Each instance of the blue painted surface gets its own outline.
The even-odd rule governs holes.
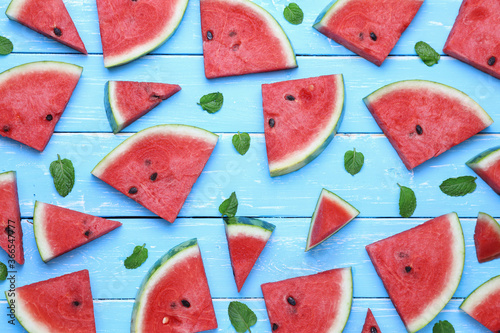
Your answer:
[[[386,62],[380,68],[357,56],[315,31],[311,26],[317,15],[330,0],[296,1],[305,11],[304,23],[298,26],[287,23],[282,15],[286,0],[255,0],[276,17],[290,38],[298,56],[299,69],[212,80],[204,78],[199,19],[199,1],[192,0],[177,33],[154,53],[124,66],[107,70],[103,66],[95,0],[65,1],[90,55],[81,55],[6,18],[0,16],[0,34],[13,39],[16,52],[0,59],[0,71],[31,61],[58,60],[82,65],[85,71],[45,152],[40,153],[8,139],[0,139],[0,171],[17,170],[27,264],[17,269],[16,284],[20,286],[86,268],[90,271],[98,332],[127,332],[134,298],[143,276],[156,259],[178,243],[193,237],[198,237],[221,332],[233,332],[227,317],[228,301],[239,298],[256,311],[259,320],[255,332],[271,332],[260,288],[262,283],[345,266],[353,266],[355,299],[346,332],[361,332],[367,306],[371,308],[383,332],[400,332],[404,329],[364,249],[367,244],[415,226],[430,218],[453,211],[459,214],[465,234],[466,258],[464,274],[454,298],[434,321],[450,320],[458,332],[487,332],[479,324],[458,309],[459,302],[480,284],[500,272],[500,260],[479,264],[476,259],[473,238],[475,218],[480,210],[500,218],[500,198],[479,178],[477,191],[464,197],[454,198],[443,195],[437,186],[446,178],[475,174],[464,165],[467,160],[487,148],[500,145],[499,81],[456,60],[443,56],[438,65],[428,68],[415,56],[414,43],[423,39],[440,52],[460,6],[460,0],[426,1]],[[183,123],[202,127],[221,134],[218,145],[180,213],[181,217],[172,226],[91,175],[90,171],[107,153],[134,132],[159,123]],[[410,171],[406,169],[362,102],[362,98],[385,84],[400,80],[417,78],[446,83],[468,93],[497,121],[481,134]],[[264,139],[260,87],[263,83],[342,72],[346,83],[345,116],[339,134],[317,159],[297,172],[277,178],[269,178]],[[122,227],[89,244],[45,264],[40,259],[34,239],[31,221],[35,199],[122,221]],[[260,217],[274,224],[277,228],[241,291],[237,293],[232,275],[222,219],[218,217],[218,205],[235,190],[240,201],[238,215]],[[103,106],[104,84],[107,80],[155,81],[181,84],[182,90],[118,135],[112,135]],[[323,244],[305,254],[304,249],[310,218],[322,187],[333,191],[360,210],[360,216]],[[72,193],[63,199],[55,192],[48,169],[57,154],[72,159],[76,169],[76,183]],[[400,219],[398,211],[398,183],[410,187],[416,192],[418,206],[412,219]],[[224,92],[225,104],[219,113],[210,115],[195,104],[202,95],[214,91]],[[354,147],[365,154],[365,164],[359,175],[351,176],[343,169],[343,154]],[[146,242],[150,255],[148,261],[137,270],[126,270],[122,263],[135,246]],[[231,143],[232,134],[238,131],[251,132],[251,148],[245,156],[238,155]],[[11,326],[3,314],[0,318],[0,332],[24,332],[19,324]],[[8,1],[0,4],[0,11],[5,11]],[[5,301],[2,297],[0,305],[6,315]],[[432,332],[432,323],[421,331]],[[1,252],[0,261],[6,261],[6,254]]]

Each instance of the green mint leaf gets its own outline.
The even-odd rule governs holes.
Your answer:
[[[233,217],[235,216],[237,211],[238,205],[238,201],[235,192],[232,192],[232,193],[229,198],[223,201],[219,207],[219,212],[223,215],[221,216]]]
[[[468,176],[463,176],[456,178],[450,178],[442,182],[442,183],[439,187],[442,192],[450,196],[463,196],[470,193],[474,192],[477,186],[475,181],[478,177]]]
[[[415,44],[415,50],[418,55],[425,64],[430,67],[431,66],[438,63],[440,56],[430,45],[422,41],[420,41]]]
[[[359,173],[364,163],[364,156],[361,152],[356,152],[355,148],[354,147],[352,151],[347,151],[344,156],[344,164],[345,170],[349,173],[354,176],[355,174]]]
[[[416,208],[417,204],[416,198],[415,194],[413,190],[407,187],[397,184],[400,188],[399,208],[399,212],[402,217],[408,218],[412,216]]]
[[[445,320],[444,321],[440,321],[434,324],[433,329],[433,333],[455,333],[455,330],[452,324]]]
[[[240,133],[238,130],[238,134],[233,135],[232,141],[233,145],[240,155],[245,155],[248,150],[249,150],[250,144],[250,137],[248,133]]]
[[[51,162],[49,169],[52,176],[55,187],[57,191],[61,196],[66,197],[71,191],[74,185],[75,179],[75,171],[73,165],[71,161],[67,159],[61,159],[58,153],[58,160]]]
[[[5,281],[7,278],[8,271],[6,265],[4,263],[0,262],[0,281]]]
[[[211,93],[203,96],[197,104],[201,106],[203,110],[207,111],[207,112],[212,114],[217,112],[222,108],[223,102],[223,95],[219,92],[214,92],[216,93]]]
[[[239,333],[243,333],[247,331],[251,333],[250,327],[257,323],[257,317],[253,311],[245,304],[237,301],[231,301],[228,308],[228,313],[231,323],[235,329]]]
[[[130,256],[125,259],[124,264],[127,269],[135,269],[139,267],[147,260],[148,256],[148,249],[144,247],[146,244],[141,245],[143,246],[136,246],[133,251],[133,252]]]
[[[303,21],[304,14],[301,8],[295,3],[290,3],[289,5],[284,8],[284,10],[283,14],[285,18],[288,22],[292,24],[297,25],[301,24]]]
[[[13,50],[13,45],[11,41],[7,38],[2,36],[0,36],[0,55],[6,55],[10,54]]]

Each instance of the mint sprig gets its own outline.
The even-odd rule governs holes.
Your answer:
[[[13,50],[13,44],[8,38],[1,36],[0,37],[0,55],[6,55],[10,54]]]
[[[475,181],[478,177],[468,176],[463,176],[455,178],[450,178],[442,182],[442,183],[439,187],[442,192],[450,196],[464,196],[467,194],[474,192],[477,186]]]
[[[229,198],[225,200],[221,203],[219,207],[219,211],[222,215],[223,217],[225,216],[230,217],[234,217],[236,214],[238,206],[238,201],[235,192],[232,192],[232,193]]]
[[[417,204],[416,197],[414,191],[410,188],[397,184],[400,188],[399,208],[399,212],[402,217],[407,218],[411,217],[413,214],[416,208]]]
[[[223,103],[223,97],[222,93],[218,92],[213,93],[207,94],[201,97],[199,103],[196,103],[201,106],[203,110],[204,110],[211,114],[218,112],[222,107]]]
[[[364,156],[361,152],[357,152],[355,148],[354,147],[352,151],[347,151],[344,156],[344,166],[346,171],[350,174],[354,176],[355,174],[359,173],[364,163]]]
[[[418,55],[425,64],[430,67],[431,66],[438,63],[440,56],[430,45],[422,41],[420,41],[415,44],[415,50]]]
[[[288,22],[292,24],[297,25],[301,24],[303,22],[304,14],[301,8],[295,3],[290,3],[289,5],[284,8],[284,10],[283,14],[285,18]]]
[[[8,271],[6,265],[4,263],[0,262],[0,281],[5,281],[7,277]]]
[[[433,329],[433,333],[455,333],[455,330],[452,324],[445,320],[444,321],[440,321],[434,324]]]
[[[233,145],[240,155],[245,155],[248,150],[249,150],[250,144],[251,139],[248,133],[240,133],[238,130],[238,134],[233,135],[232,141]]]
[[[75,179],[75,172],[72,161],[68,159],[62,159],[58,153],[58,159],[50,164],[49,170],[53,178],[53,182],[55,187],[57,191],[61,196],[66,197],[71,191],[74,185]]]
[[[235,329],[239,333],[243,333],[247,331],[251,333],[250,327],[257,323],[257,317],[253,311],[245,304],[237,301],[231,301],[228,308],[228,313],[231,323]]]
[[[124,262],[124,266],[128,269],[135,269],[139,267],[147,260],[148,256],[148,249],[144,247],[146,246],[145,242],[142,246],[136,246],[133,251],[133,252],[130,256],[126,258]]]

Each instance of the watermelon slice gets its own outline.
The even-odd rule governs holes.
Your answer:
[[[181,22],[188,4],[188,0],[143,0],[139,1],[103,0],[96,0],[104,62],[104,67],[111,67],[125,64],[142,56],[152,51],[160,46],[172,36]]]
[[[87,54],[85,47],[71,18],[62,0],[12,0],[6,11],[8,18],[18,22],[39,33],[55,40],[84,54]]]
[[[228,243],[230,257],[237,288],[239,292],[270,237],[275,228],[275,225],[255,218],[236,217],[224,218],[226,235]]]
[[[179,85],[161,83],[145,82],[119,81],[108,81],[105,86],[105,90],[104,103],[108,119],[114,133],[117,133],[154,108],[164,100],[170,97],[182,89]]]
[[[448,86],[435,82],[419,80],[409,80],[393,83],[385,86],[364,98],[364,102],[380,127],[396,150],[405,165],[409,170],[457,145],[491,125],[493,121],[485,111],[474,101],[464,93]]]
[[[265,10],[261,7],[248,0],[201,0],[200,4],[205,74],[208,79],[220,77],[231,76],[288,69],[297,67],[295,54],[288,38],[277,21]]]
[[[321,33],[355,53],[375,64],[380,66],[398,41],[401,35],[411,22],[422,4],[424,0],[336,0],[331,3],[319,14],[313,27]]]
[[[465,247],[463,234],[459,219],[456,213],[449,213],[426,222],[416,227],[369,245],[365,247],[371,260],[408,332],[416,332],[428,324],[444,307],[449,301],[457,288],[461,278],[465,259]]]
[[[325,189],[323,189],[318,200],[314,213],[312,217],[309,232],[306,243],[306,247],[305,251],[308,251],[321,243],[337,232],[351,221],[357,216],[359,215],[359,211],[347,202],[335,194]]]
[[[0,124],[0,135],[16,140],[42,152],[51,137],[55,127],[61,116],[78,82],[82,72],[82,67],[62,62],[43,61],[24,64],[10,69],[0,74]]]
[[[293,332],[314,333],[341,332],[346,324],[351,310],[353,281],[351,268],[341,268],[326,271],[312,275],[293,278],[271,283],[266,283],[261,286],[271,326],[273,332]]]
[[[14,293],[10,290],[5,292],[6,298],[9,304],[15,304],[15,316],[21,325],[29,332],[39,332],[62,333],[72,332],[77,333],[89,333],[96,332],[93,305],[89,275],[88,269],[75,272],[47,280],[16,288]]]
[[[500,78],[500,34],[496,28],[499,23],[500,2],[496,0],[463,0],[460,10],[452,29],[445,44],[443,51],[449,55],[497,78]]]
[[[494,218],[487,214],[480,212],[478,216],[475,228],[474,240],[475,244],[477,258],[480,263],[482,263],[500,258],[500,225]]]
[[[472,292],[464,301],[460,306],[461,309],[494,333],[500,332],[500,275],[496,276],[487,281]]]
[[[24,264],[23,235],[20,216],[20,211],[18,197],[16,173],[15,171],[7,171],[9,172],[0,173],[0,231],[0,246],[9,254],[9,258],[13,259],[20,264]]]
[[[372,313],[373,312],[369,309],[368,308],[367,313],[364,325],[361,333],[381,333],[381,331],[377,323],[375,318]]]
[[[286,81],[262,85],[265,139],[270,173],[272,177],[286,174],[298,170],[316,158],[330,143],[342,122],[344,99],[344,84],[342,74],[337,74],[296,80]]]
[[[214,329],[218,327],[208,284],[199,247],[196,239],[192,239],[176,246],[170,250],[155,263],[144,278],[136,297],[133,309],[131,331],[133,333],[170,332],[197,332]]]
[[[496,193],[500,195],[500,146],[498,146],[487,150],[466,162],[467,165],[486,182]]]
[[[33,220],[34,234],[38,249],[41,257],[44,262],[48,262],[54,258],[85,244],[123,225],[119,222],[113,221],[79,212],[49,204],[36,201],[34,211]]]
[[[126,195],[169,222],[173,223],[198,177],[199,177],[217,142],[218,136],[211,132],[195,127],[184,125],[158,125],[143,130],[133,135],[123,142],[111,152],[92,170],[92,174]]]

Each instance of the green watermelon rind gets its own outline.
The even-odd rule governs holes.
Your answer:
[[[44,218],[44,209],[45,203],[37,201],[35,201],[33,216],[33,225],[34,235],[38,251],[42,261],[47,262],[54,258],[51,248],[50,244],[47,242],[47,238],[41,225]]]
[[[83,69],[81,66],[69,63],[56,61],[37,61],[19,65],[11,68],[0,73],[0,85],[5,81],[9,79],[13,76],[18,75],[24,72],[30,72],[42,70],[54,70],[58,72],[71,72],[76,75],[81,76]]]
[[[275,225],[259,219],[254,218],[242,217],[224,217],[223,219],[225,223],[226,226],[240,226],[244,227],[248,226],[249,227],[262,229],[266,231],[268,231],[272,233],[275,229],[276,227]]]
[[[117,118],[119,118],[119,114],[114,112],[114,108],[113,110],[112,105],[110,90],[112,88],[113,82],[114,81],[108,81],[105,83],[104,94],[104,104],[106,113],[109,123],[111,126],[113,133],[117,133],[123,129],[123,123],[125,123]]]
[[[500,275],[496,275],[498,276],[493,277],[487,281],[482,284],[469,294],[459,307],[463,311],[470,315],[474,311],[475,307],[479,305],[494,291],[500,290]]]
[[[492,165],[500,160],[500,146],[496,146],[486,150],[474,157],[467,161],[465,164],[473,170],[484,170],[488,168]]]
[[[333,0],[326,6],[324,8],[317,17],[312,27],[319,31],[320,28],[324,26],[323,23],[328,21],[335,12],[342,8],[345,4],[349,2],[349,0]]]
[[[5,171],[7,172],[0,173],[0,183],[1,183],[5,181],[12,182],[16,180],[16,171]]]

